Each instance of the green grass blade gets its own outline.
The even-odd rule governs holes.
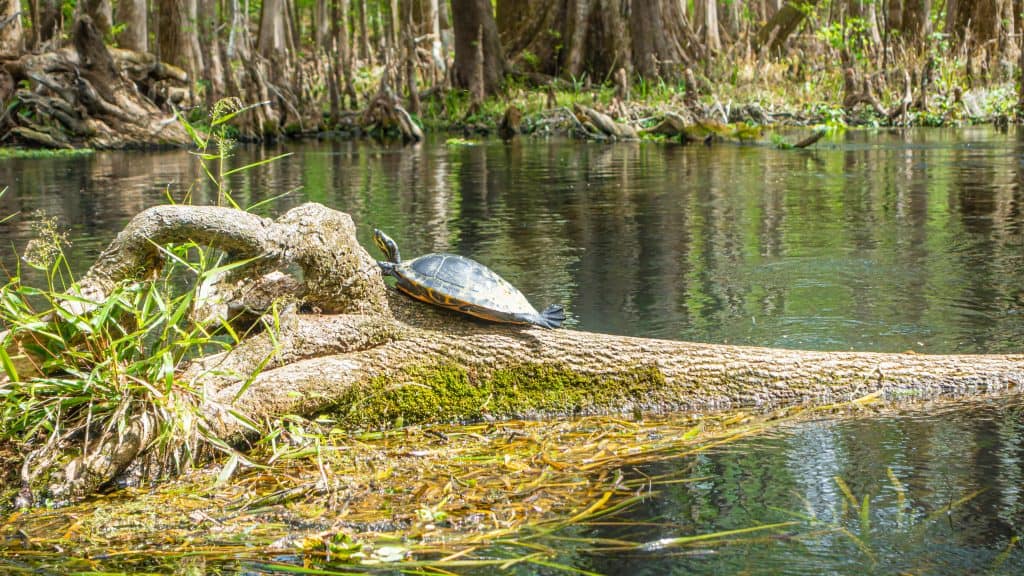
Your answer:
[[[0,345],[0,362],[2,362],[3,369],[11,382],[19,382],[20,380],[17,370],[11,358],[6,349],[6,345]]]
[[[235,111],[215,119],[211,123],[211,127],[215,127],[228,122],[242,113],[261,106],[271,105],[269,100],[259,102],[245,106]]]
[[[227,171],[222,174],[224,178],[233,174],[241,172],[285,158],[292,155],[294,153],[289,152],[266,159],[261,160],[239,167]]]
[[[175,114],[178,119],[198,149],[205,149],[207,144],[199,135],[192,125],[187,120],[179,110],[175,109]]]

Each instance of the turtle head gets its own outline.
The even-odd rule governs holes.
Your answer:
[[[394,240],[378,229],[374,229],[373,238],[376,245],[383,253],[387,261],[396,264],[401,263],[400,253],[397,245]]]

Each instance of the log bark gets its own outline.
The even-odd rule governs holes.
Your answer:
[[[259,257],[233,286],[301,268],[301,276],[286,284],[304,304],[284,316],[276,333],[263,332],[240,342],[232,351],[196,359],[177,376],[203,392],[205,428],[238,446],[250,431],[232,412],[258,423],[287,414],[313,415],[331,411],[342,424],[355,427],[384,427],[399,418],[411,422],[632,412],[705,411],[731,407],[834,402],[873,393],[930,395],[994,390],[1024,385],[1024,355],[932,355],[801,351],[670,341],[485,323],[420,303],[386,288],[373,257],[358,245],[350,217],[316,204],[306,204],[273,221],[229,208],[176,206],[155,207],[137,215],[102,254],[81,283],[79,294],[98,301],[119,281],[146,277],[160,261],[153,246],[190,240],[222,249],[234,258]],[[116,443],[108,438],[68,466],[54,493],[84,493],[96,488],[144,453],[157,427],[144,419],[132,424]]]

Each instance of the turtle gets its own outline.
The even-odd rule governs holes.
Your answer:
[[[551,305],[542,312],[538,312],[520,291],[492,270],[477,261],[459,255],[444,253],[432,253],[403,262],[396,242],[380,230],[374,229],[374,243],[385,255],[386,261],[378,261],[382,274],[396,277],[398,289],[411,297],[444,308],[454,310],[479,318],[495,322],[518,324],[531,324],[548,328],[559,328],[565,318],[564,309],[559,305]]]

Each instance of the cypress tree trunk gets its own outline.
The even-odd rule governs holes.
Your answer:
[[[110,0],[79,0],[76,6],[76,17],[80,14],[86,14],[91,18],[97,30],[105,37],[109,35],[112,27],[112,10]]]
[[[123,29],[117,35],[118,45],[123,48],[140,52],[148,52],[148,25],[146,0],[119,0],[117,4],[116,19],[119,24],[123,25]]]
[[[486,96],[497,92],[502,82],[506,64],[496,25],[489,0],[452,0],[452,7],[455,36],[455,58],[454,75],[455,85],[464,88],[472,88],[475,77],[480,76],[481,88]]]
[[[776,52],[782,52],[786,41],[804,20],[805,16],[804,8],[817,4],[817,0],[793,0],[793,2],[786,4],[759,30],[755,41],[757,48],[766,49]]]
[[[220,39],[218,31],[217,5],[219,0],[198,0],[197,15],[198,38],[205,54],[205,65],[202,69],[203,78],[207,81],[206,98],[207,105],[211,107],[219,100],[225,96],[224,67],[221,57]]]
[[[157,39],[160,59],[180,67],[188,73],[190,81],[194,81],[197,71],[196,60],[191,36],[189,32],[191,25],[189,21],[189,0],[163,0],[159,2]]]
[[[901,24],[901,29],[905,38],[908,40],[916,42],[927,37],[931,30],[930,20],[931,6],[931,0],[905,0],[904,3]]]
[[[257,50],[264,56],[270,58],[287,53],[294,47],[290,44],[291,34],[288,23],[286,0],[263,0],[257,45]]]
[[[20,12],[20,2],[17,0],[0,0],[0,45],[0,55],[16,55],[22,52],[24,45],[23,30]]]

